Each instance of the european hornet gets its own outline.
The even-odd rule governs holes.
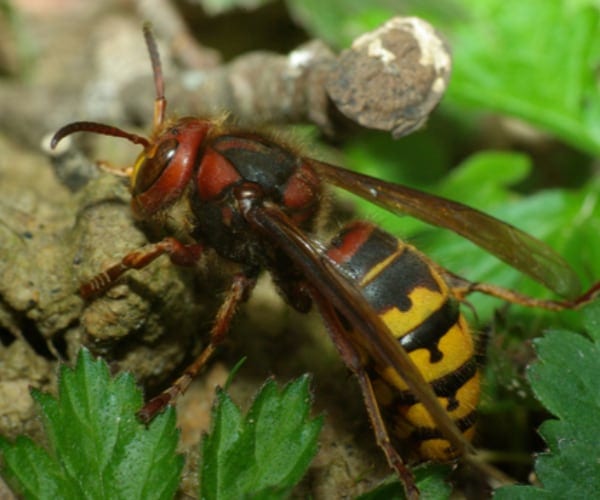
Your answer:
[[[262,269],[269,271],[282,296],[294,309],[305,313],[315,304],[344,363],[357,378],[378,444],[399,476],[410,499],[419,496],[414,480],[397,451],[397,442],[411,441],[421,459],[447,461],[470,452],[479,395],[479,375],[471,332],[458,306],[471,292],[481,292],[524,306],[557,310],[576,307],[590,300],[600,288],[600,283],[574,300],[537,300],[497,286],[470,282],[445,270],[411,246],[364,220],[346,225],[327,245],[312,236],[326,182],[347,190],[396,213],[408,214],[440,227],[451,229],[559,294],[573,296],[579,286],[577,276],[560,256],[540,241],[510,225],[465,205],[347,170],[337,166],[297,154],[293,149],[264,135],[229,128],[222,123],[193,117],[165,120],[166,101],[159,53],[148,25],[143,30],[151,60],[156,90],[153,131],[148,139],[105,124],[84,121],[71,123],[58,130],[51,141],[52,147],[69,134],[85,131],[124,138],[144,148],[130,171],[133,215],[138,219],[166,224],[172,236],[131,253],[81,286],[80,293],[86,300],[106,290],[130,269],[141,269],[165,253],[176,266],[193,266],[209,247],[223,258],[240,264],[210,332],[210,342],[201,354],[168,389],[145,404],[138,416],[147,422],[185,390],[223,341],[238,305],[247,299]]]

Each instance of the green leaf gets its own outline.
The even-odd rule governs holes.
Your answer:
[[[317,451],[317,438],[322,425],[322,418],[310,419],[309,414],[310,408],[309,377],[305,376],[289,384],[280,392],[272,380],[267,381],[256,397],[246,416],[241,413],[225,392],[219,390],[213,416],[212,432],[205,437],[202,446],[203,461],[201,466],[200,497],[204,499],[257,498],[265,499],[285,498],[302,476]]]
[[[173,410],[169,410],[155,419],[147,428],[136,419],[135,412],[141,407],[142,397],[131,376],[126,374],[111,379],[106,364],[101,360],[93,360],[89,352],[82,348],[74,369],[61,367],[58,399],[33,390],[33,396],[40,406],[48,445],[47,450],[22,437],[13,444],[0,438],[0,447],[6,463],[2,473],[14,489],[22,493],[25,498],[82,498],[165,499],[172,498],[178,486],[183,459],[175,454],[178,438]]]
[[[550,497],[555,498],[595,498],[600,490],[600,388],[600,345],[573,332],[556,330],[535,341],[539,361],[531,366],[528,375],[535,395],[557,419],[544,422],[539,431],[547,444],[548,451],[539,455],[535,465],[537,476],[543,487],[513,486],[499,489],[495,497],[501,499]],[[585,316],[586,327],[596,329],[600,321],[600,300],[588,306]],[[598,340],[598,331],[592,335]]]
[[[596,343],[600,342],[600,307],[598,304],[599,300],[596,301],[588,305],[584,308],[582,312],[584,320],[584,324],[586,331],[591,339]]]
[[[430,500],[443,500],[449,498],[452,490],[446,478],[451,471],[451,467],[446,465],[436,464],[426,464],[413,468],[416,483],[422,498]],[[406,498],[402,484],[393,475],[393,479],[387,481],[371,491],[359,496],[356,500],[402,500]]]
[[[464,22],[449,26],[454,58],[453,75],[448,95],[450,99],[522,118],[552,133],[575,146],[594,154],[600,152],[600,93],[596,82],[595,69],[600,53],[600,20],[598,4],[590,2],[532,0],[525,2],[518,0],[488,0],[481,2],[460,1]]]
[[[34,444],[28,437],[19,436],[13,445],[0,436],[0,447],[5,463],[2,471],[2,475],[16,492],[20,493],[25,498],[59,498],[59,494],[65,498],[76,498],[76,491],[72,484],[65,480],[64,476],[59,464],[48,455],[45,450]]]

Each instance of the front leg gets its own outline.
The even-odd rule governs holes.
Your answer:
[[[102,293],[112,286],[124,273],[131,269],[142,269],[163,254],[167,254],[173,263],[180,266],[193,266],[201,257],[203,251],[203,247],[200,243],[188,244],[184,244],[172,237],[167,237],[159,242],[145,246],[141,249],[131,252],[123,257],[121,261],[105,270],[81,285],[79,290],[82,297],[86,300]]]

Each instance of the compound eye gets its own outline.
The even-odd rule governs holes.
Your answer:
[[[132,179],[132,194],[137,195],[145,192],[152,186],[167,168],[174,157],[176,153],[179,143],[175,138],[162,140],[149,154],[142,153],[136,162]]]

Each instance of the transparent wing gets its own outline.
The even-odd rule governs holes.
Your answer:
[[[305,159],[321,176],[334,185],[358,195],[392,212],[410,215],[431,224],[454,231],[562,296],[575,297],[581,288],[578,277],[566,261],[545,243],[511,225],[466,205],[400,185],[387,182],[330,164],[311,159]]]

